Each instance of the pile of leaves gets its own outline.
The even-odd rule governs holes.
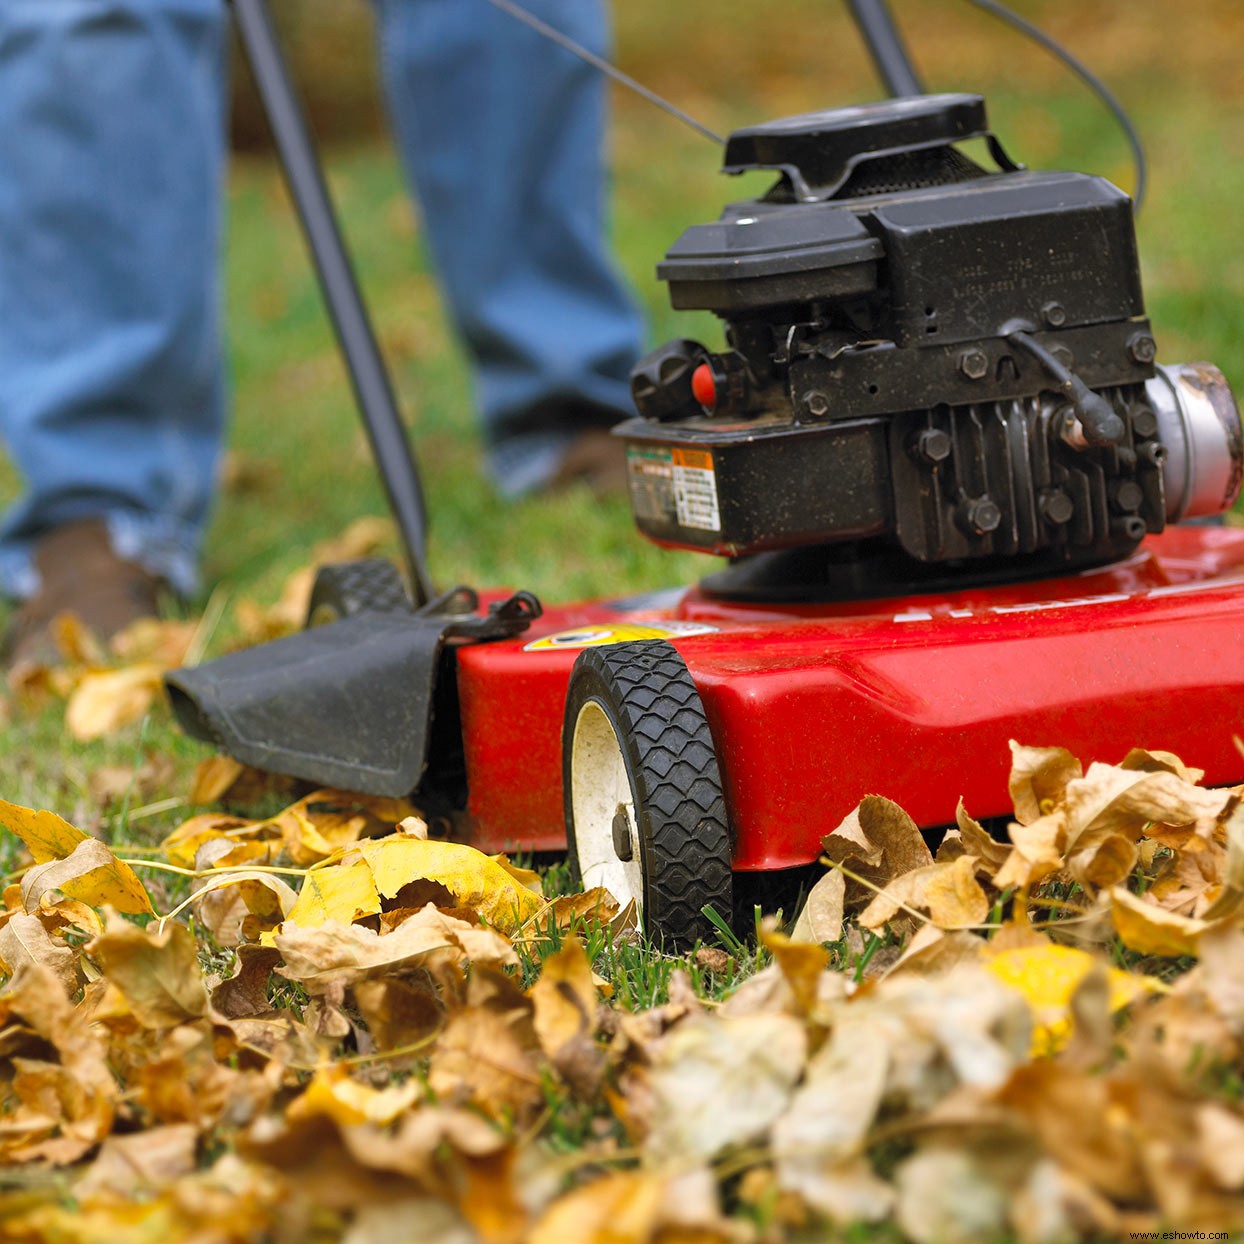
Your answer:
[[[1019,1240],[1035,1244],[1166,1228],[1221,1231],[1244,1225],[1244,813],[1238,792],[1203,789],[1199,774],[1168,754],[1134,751],[1119,765],[1082,765],[1065,750],[1013,747],[1014,821],[997,841],[963,809],[935,853],[897,805],[871,796],[825,840],[826,871],[789,930],[760,919],[755,935],[671,957],[643,942],[634,916],[602,891],[545,897],[537,874],[433,836],[405,803],[320,790],[263,819],[208,812],[178,827],[151,858],[126,858],[52,813],[0,803],[0,821],[23,842],[32,862],[6,885],[0,922],[0,1163],[0,1236],[11,1241],[302,1240],[643,1244],[822,1240],[851,1223],[885,1224],[890,1237],[926,1242]],[[214,761],[197,781],[220,798],[250,779],[234,765]]]

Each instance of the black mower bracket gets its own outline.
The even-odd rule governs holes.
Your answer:
[[[366,611],[194,667],[171,671],[164,680],[178,721],[187,732],[251,766],[347,790],[383,796],[406,796],[420,784],[427,764],[443,647],[507,638],[523,632],[542,611],[536,596],[522,591],[478,614],[475,592],[458,587],[414,613]]]

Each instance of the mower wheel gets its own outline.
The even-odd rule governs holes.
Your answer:
[[[383,558],[368,558],[321,566],[317,572],[310,598],[306,624],[308,628],[322,625],[364,612],[410,612],[412,605],[401,576],[394,564]]]
[[[588,648],[578,657],[570,679],[563,728],[563,779],[565,816],[572,873],[585,888],[604,886],[623,904],[634,899],[648,934],[677,948],[714,935],[714,925],[702,912],[708,904],[727,922],[732,919],[733,893],[730,838],[718,764],[702,703],[682,658],[666,640],[650,640]]]

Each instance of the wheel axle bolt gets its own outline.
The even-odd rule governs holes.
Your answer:
[[[978,380],[984,378],[988,371],[988,359],[984,352],[978,349],[970,349],[961,353],[958,360],[959,371],[967,378],[973,380]]]
[[[623,862],[630,862],[633,857],[633,843],[630,819],[625,805],[619,804],[612,820],[612,835],[614,850],[618,859]]]

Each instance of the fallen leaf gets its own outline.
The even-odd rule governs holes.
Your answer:
[[[1081,777],[1083,772],[1079,760],[1064,748],[1044,748],[1028,747],[1011,740],[1012,765],[1008,785],[1017,821],[1022,825],[1029,825],[1045,816],[1062,803],[1068,782]]]
[[[379,1089],[352,1079],[344,1066],[329,1064],[318,1069],[302,1094],[286,1106],[286,1117],[293,1121],[321,1114],[346,1127],[364,1123],[387,1125],[392,1123],[411,1108],[423,1095],[422,1086],[415,1080]]]
[[[1211,926],[1209,922],[1176,915],[1133,894],[1122,886],[1116,886],[1110,892],[1112,922],[1118,935],[1126,947],[1142,954],[1175,957],[1196,954],[1198,937]]]
[[[841,936],[845,896],[845,877],[839,869],[829,869],[813,886],[790,934],[791,940],[821,943],[837,942]]]
[[[111,984],[121,991],[129,1008],[139,1023],[149,1028],[170,1027],[201,1016],[207,1011],[207,997],[198,960],[195,940],[184,925],[170,921],[160,931],[154,925],[144,929],[113,916],[106,923],[104,932],[88,945],[88,952],[101,965]]]
[[[447,916],[430,904],[388,934],[381,935],[365,927],[331,920],[317,927],[308,928],[287,923],[273,940],[284,959],[281,974],[304,985],[310,993],[319,994],[338,982],[346,984],[384,974],[397,973],[435,953],[446,952],[456,961],[469,960],[478,964],[514,964],[518,960],[509,942],[496,932]]]
[[[486,921],[503,932],[511,932],[543,907],[542,898],[530,889],[525,881],[516,880],[513,871],[475,849],[463,844],[420,839],[400,834],[360,843],[357,849],[371,870],[377,891],[385,898],[394,898],[403,887],[415,881],[432,881],[445,886],[458,906],[475,911]]]
[[[361,917],[378,913],[382,907],[371,869],[364,859],[354,859],[348,862],[334,863],[313,869],[304,879],[295,904],[287,914],[285,924],[309,929],[331,923],[348,924]]]
[[[780,1013],[691,1018],[671,1031],[655,1052],[650,1081],[653,1103],[652,1129],[646,1147],[654,1161],[708,1161],[732,1145],[747,1143],[762,1136],[785,1109],[803,1071],[808,1041],[802,1021]]]
[[[57,891],[95,907],[110,906],[125,914],[155,914],[146,890],[129,865],[117,859],[107,847],[96,839],[83,837],[65,858],[52,860],[28,869],[22,880],[22,898],[28,912],[38,909],[45,895]]]
[[[558,950],[543,960],[540,976],[529,992],[533,1007],[534,1030],[545,1055],[579,1097],[591,1099],[605,1074],[605,1053],[595,1042],[597,991],[591,965],[578,938],[568,938]]]
[[[1045,946],[1007,950],[988,956],[984,961],[986,969],[999,980],[1022,995],[1032,1008],[1037,1024],[1033,1036],[1033,1057],[1043,1057],[1062,1047],[1071,1029],[1071,1008],[1074,995],[1089,974],[1099,967],[1106,971],[1109,984],[1109,1008],[1115,1012],[1147,992],[1161,988],[1152,978],[1112,968],[1106,970],[1098,959],[1088,952],[1071,947],[1050,944]]]
[[[59,983],[66,995],[72,994],[77,988],[77,955],[66,943],[50,936],[43,924],[36,916],[16,911],[0,928],[0,968],[12,976],[22,964],[36,964],[47,970]]]
[[[162,693],[162,678],[168,667],[154,662],[146,662],[113,670],[91,670],[84,674],[69,697],[65,712],[66,726],[75,739],[83,743],[99,738],[143,717]]]

